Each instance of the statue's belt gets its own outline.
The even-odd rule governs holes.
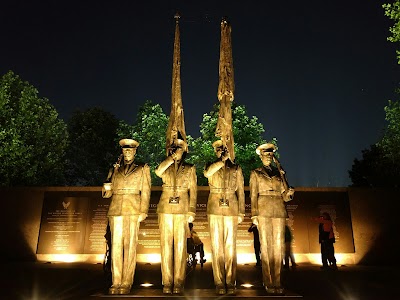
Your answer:
[[[235,194],[235,191],[230,189],[214,188],[212,189],[210,189],[210,193],[213,194]]]
[[[164,186],[162,187],[163,191],[171,191],[186,192],[188,191],[188,188],[182,187],[165,186]]]
[[[281,193],[276,191],[270,191],[266,190],[264,191],[260,191],[259,194],[261,196],[281,196]]]
[[[114,190],[113,193],[115,195],[119,195],[128,194],[132,195],[132,194],[136,195],[137,193],[137,196],[140,192],[140,190],[134,189],[116,189],[118,190]]]

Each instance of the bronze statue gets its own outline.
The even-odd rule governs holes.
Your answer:
[[[276,157],[274,155],[276,148],[274,144],[268,143],[259,146],[256,150],[264,166],[251,171],[250,178],[250,191],[252,218],[253,224],[258,225],[261,248],[261,255],[263,279],[264,286],[267,292],[273,294],[284,294],[284,290],[281,283],[281,275],[284,247],[284,239],[287,214],[284,203],[293,199],[294,193],[294,189],[288,185],[285,173]],[[276,166],[272,165],[273,160]]]
[[[227,150],[223,145],[223,141],[219,140],[213,143],[214,150],[218,159],[205,167],[204,174],[208,181],[210,189],[210,193],[208,198],[207,211],[210,233],[213,272],[216,289],[217,294],[221,295],[226,294],[235,294],[236,284],[236,268],[237,264],[236,245],[236,239],[238,224],[243,221],[245,214],[245,205],[244,180],[241,167],[231,161]]]
[[[136,264],[136,247],[138,239],[138,234],[140,222],[144,220],[147,216],[149,205],[151,189],[150,167],[146,164],[136,164],[134,160],[139,143],[131,139],[122,139],[119,143],[122,148],[122,154],[117,162],[109,172],[106,182],[103,184],[102,193],[103,198],[107,198],[112,197],[108,212],[109,223],[111,234],[111,259],[112,285],[109,289],[109,294],[129,294],[133,282]]]
[[[176,145],[172,145],[169,149],[167,158],[159,164],[155,171],[156,175],[162,178],[163,183],[161,196],[157,207],[158,219],[160,233],[161,255],[161,267],[162,275],[163,293],[168,294],[179,294],[183,292],[186,272],[187,245],[186,240],[189,231],[188,222],[193,222],[196,210],[197,194],[197,179],[195,166],[184,162],[184,160],[187,150],[187,145],[185,141],[177,139]]]

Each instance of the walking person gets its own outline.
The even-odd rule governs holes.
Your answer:
[[[294,255],[292,250],[292,246],[293,236],[290,228],[288,224],[286,224],[285,227],[285,248],[284,263],[284,267],[285,269],[289,269],[291,263],[292,269],[296,269],[297,265],[295,261]]]
[[[256,261],[256,267],[261,267],[261,259],[260,257],[261,251],[258,228],[257,227],[255,224],[251,224],[251,225],[248,230],[248,232],[252,232],[253,234],[253,244],[255,253]]]

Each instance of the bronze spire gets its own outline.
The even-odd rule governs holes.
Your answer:
[[[180,66],[181,65],[180,52],[180,39],[179,22],[180,16],[177,12],[174,17],[176,21],[175,28],[175,35],[174,46],[173,61],[172,80],[172,84],[171,95],[172,93],[171,109],[169,121],[166,136],[166,142],[167,156],[168,154],[168,149],[172,146],[177,145],[177,140],[178,138],[185,141],[187,144],[186,136],[184,118],[184,114],[182,102],[181,91]],[[183,150],[188,151],[188,148]]]
[[[225,16],[221,22],[221,34],[220,49],[219,74],[218,99],[220,103],[220,107],[218,120],[215,135],[221,138],[223,145],[228,151],[230,160],[233,162],[235,158],[234,147],[234,142],[232,126],[232,116],[231,103],[234,98],[234,85],[233,64],[231,40],[231,27]]]

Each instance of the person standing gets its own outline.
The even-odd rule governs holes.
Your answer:
[[[162,193],[157,207],[158,219],[160,233],[161,255],[161,266],[163,290],[163,294],[179,294],[183,292],[186,269],[188,224],[194,221],[196,209],[197,197],[197,179],[195,166],[184,161],[187,151],[187,145],[184,140],[178,139],[177,144],[169,148],[167,158],[159,164],[155,171],[156,175],[162,178],[163,183],[162,188]]]
[[[286,224],[285,227],[285,238],[284,236],[285,246],[284,264],[284,268],[287,269],[289,269],[291,263],[293,271],[297,266],[297,265],[295,261],[294,255],[292,251],[292,246],[293,236],[290,228],[288,224]],[[290,260],[290,264],[289,262]]]
[[[261,266],[260,249],[261,249],[260,245],[259,234],[257,227],[255,224],[251,224],[251,225],[248,230],[248,232],[252,232],[253,234],[254,242],[253,240],[255,254],[256,260],[256,267],[257,267]]]
[[[199,252],[200,256],[200,263],[202,267],[205,262],[206,262],[204,251],[204,245],[196,231],[193,228],[193,223],[189,223],[190,237],[193,244],[193,247],[194,253]]]
[[[102,198],[111,198],[108,214],[109,223],[111,234],[111,262],[112,284],[109,290],[109,294],[129,294],[133,283],[134,276],[136,265],[136,248],[140,223],[147,217],[149,206],[151,188],[150,167],[146,164],[136,164],[134,160],[139,143],[131,139],[122,139],[118,142],[122,148],[122,154],[117,162],[109,172],[107,179],[102,188]]]
[[[244,180],[241,167],[228,159],[229,156],[220,139],[213,143],[213,147],[217,158],[215,162],[207,164],[204,170],[204,175],[208,180],[210,191],[208,199],[207,210],[211,244],[213,274],[216,287],[216,293],[220,295],[226,294],[235,294],[236,290],[236,269],[237,265],[236,242],[238,224],[243,221],[245,214],[245,205]]]
[[[321,254],[322,264],[321,269],[325,270],[330,269],[337,270],[336,259],[334,253],[334,247],[335,239],[332,220],[328,212],[323,212],[321,216],[313,218],[313,220],[319,223],[319,241],[321,248]]]
[[[258,228],[260,237],[263,280],[264,286],[267,292],[273,294],[284,294],[284,289],[281,283],[281,276],[284,248],[284,239],[285,225],[287,214],[284,203],[291,200],[294,195],[294,189],[289,187],[283,170],[280,165],[278,160],[273,156],[276,149],[274,144],[266,143],[257,147],[256,152],[259,156],[263,166],[251,171],[249,184],[250,190],[252,221]],[[275,165],[271,165],[274,159]]]

